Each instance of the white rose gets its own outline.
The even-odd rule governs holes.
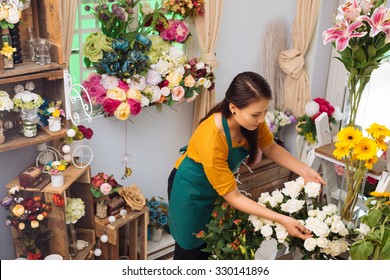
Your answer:
[[[260,231],[263,236],[266,240],[269,240],[271,238],[273,231],[271,226],[267,224],[263,226],[262,226]]]
[[[195,67],[196,67],[197,70],[203,69],[205,67],[205,63],[203,62],[198,62]]]
[[[317,244],[316,240],[313,238],[309,238],[304,241],[304,248],[308,251],[312,251],[316,248]]]
[[[157,86],[150,86],[149,88],[152,94],[152,98],[151,101],[152,103],[155,102],[159,101],[161,97],[161,91],[159,87]]]
[[[255,231],[259,231],[264,224],[261,219],[257,216],[253,215],[250,215],[248,219],[251,222],[255,229]]]
[[[101,77],[100,83],[106,90],[113,89],[117,87],[118,87],[119,83],[119,79],[113,76],[110,76],[106,74],[103,74]]]
[[[326,247],[328,243],[328,239],[327,239],[323,237],[320,237],[316,239],[317,246],[321,248],[325,248]]]
[[[321,184],[319,183],[313,182],[309,182],[304,186],[305,192],[308,196],[309,197],[314,198],[318,196],[320,192],[321,188]]]
[[[302,186],[306,185],[305,184],[304,179],[303,177],[299,177],[294,181],[296,182]]]
[[[181,61],[179,60],[182,60],[184,56],[184,51],[176,47],[170,47],[169,50],[169,56],[173,61],[177,63]]]
[[[19,12],[18,12],[17,8],[13,6],[14,7],[12,7],[7,11],[9,12],[8,16],[5,20],[9,23],[11,24],[15,24],[19,22],[20,18]]]
[[[343,116],[343,114],[340,108],[341,107],[335,106],[334,109],[335,109],[333,113],[332,112],[332,117],[337,121],[338,121],[342,120]]]
[[[170,63],[164,60],[159,60],[155,65],[155,70],[159,72],[163,77],[166,75],[170,72],[170,68],[172,67]]]
[[[330,230],[334,233],[339,233],[341,231],[345,229],[345,225],[344,224],[341,220],[342,219],[336,219],[336,221],[335,219],[331,225]]]
[[[338,232],[339,235],[345,237],[349,234],[349,232],[347,228],[345,228]]]
[[[320,222],[318,222],[315,227],[314,227],[312,231],[317,235],[315,236],[322,237],[327,237],[329,235],[330,231],[327,224]]]
[[[361,235],[366,236],[371,230],[371,228],[367,225],[365,223],[361,223],[359,227],[360,228],[355,230],[361,234]]]
[[[272,207],[272,208],[277,206],[278,204],[278,203],[274,197],[270,197],[268,200],[269,205]]]
[[[312,101],[308,102],[305,106],[305,111],[308,116],[311,117],[317,114],[318,113],[320,108],[318,103],[314,101]]]
[[[266,204],[268,201],[270,197],[270,194],[267,192],[263,193],[262,192],[259,198],[258,197],[258,202],[261,202],[262,204]]]
[[[143,91],[146,87],[146,82],[145,77],[141,76],[137,74],[129,81],[126,82],[129,84],[130,88],[134,88],[140,91]]]
[[[203,83],[203,87],[207,89],[211,86],[212,82],[210,80],[206,80],[204,84]]]
[[[337,206],[333,204],[327,204],[329,205],[325,205],[322,210],[324,212],[329,216],[337,212]]]
[[[311,217],[316,217],[316,215],[318,211],[313,209],[309,209],[311,210],[308,210],[308,216]]]
[[[330,242],[330,247],[331,253],[329,253],[333,256],[337,256],[346,251],[346,247],[349,245],[346,246],[344,242],[341,241],[343,240],[335,240]]]
[[[161,75],[158,71],[150,69],[149,68],[146,79],[146,83],[150,85],[156,85],[162,81]]]
[[[281,210],[285,212],[292,213],[294,213],[302,209],[302,208],[305,203],[305,201],[301,200],[294,199],[290,199],[286,201],[286,203],[281,204]]]
[[[280,190],[274,190],[271,195],[272,195],[272,196],[275,200],[278,203],[282,203],[283,201],[284,196],[283,195]]]
[[[150,102],[150,101],[146,96],[142,95],[141,101],[141,105],[142,107],[146,107],[149,106]]]
[[[326,215],[323,211],[317,211],[316,218],[322,222],[323,221],[324,221],[327,216]]]
[[[168,96],[171,92],[169,88],[168,87],[165,87],[161,88],[161,94],[164,96]]]
[[[288,181],[290,182],[285,182],[284,185],[285,187],[281,190],[283,194],[287,195],[293,198],[295,198],[299,195],[302,188],[302,185],[294,181]]]
[[[315,231],[313,230],[317,227],[318,223],[321,223],[317,219],[313,217],[310,217],[305,220],[305,227],[311,231]]]
[[[287,238],[289,234],[288,233],[284,227],[282,226],[278,226],[275,228],[276,236],[277,238],[279,243],[284,243],[286,238]]]

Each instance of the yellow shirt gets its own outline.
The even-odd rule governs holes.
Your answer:
[[[187,152],[184,154],[176,161],[175,168],[178,168],[186,155],[196,162],[202,164],[206,175],[210,183],[217,192],[218,194],[222,196],[232,191],[237,186],[233,172],[230,170],[227,162],[229,149],[226,137],[218,128],[215,123],[215,113],[205,120],[197,127],[190,140],[188,145]],[[273,140],[273,136],[265,122],[259,126],[258,131],[260,135],[258,145],[260,149],[270,144]],[[233,147],[246,146],[244,147],[249,148],[246,141],[239,144],[232,142]]]

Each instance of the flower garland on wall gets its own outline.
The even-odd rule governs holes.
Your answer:
[[[120,120],[127,120],[129,116],[139,114],[142,108],[154,105],[161,111],[162,104],[172,105],[177,102],[192,101],[200,94],[202,87],[210,90],[214,88],[214,75],[211,67],[198,58],[186,58],[182,46],[190,36],[188,26],[183,19],[191,16],[200,16],[204,15],[203,1],[191,1],[187,0],[175,1],[164,1],[160,7],[157,3],[153,9],[148,2],[132,1],[102,1],[93,8],[86,6],[86,10],[91,12],[101,24],[101,31],[92,33],[87,38],[83,48],[84,61],[86,66],[95,68],[97,73],[91,73],[83,83],[83,85],[90,96],[93,104],[100,107],[99,111],[108,116],[114,116]],[[138,16],[133,11],[138,4],[141,17],[136,27],[131,27]],[[86,98],[86,91],[82,94]],[[177,19],[179,14],[182,19]]]

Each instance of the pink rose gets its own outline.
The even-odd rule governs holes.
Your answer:
[[[130,107],[130,114],[132,115],[136,115],[140,113],[138,112],[140,112],[142,108],[141,104],[138,100],[132,99],[128,99],[128,103]]]
[[[121,80],[119,80],[118,85],[118,87],[124,90],[125,92],[129,90],[129,88],[128,84],[124,82]]]
[[[106,98],[103,103],[103,108],[106,113],[110,115],[113,115],[115,111],[121,103],[121,101],[108,98]]]
[[[176,101],[180,101],[183,98],[184,94],[184,88],[181,86],[177,86],[172,89],[172,99]]]
[[[112,186],[108,183],[104,183],[100,186],[100,190],[103,195],[109,195],[112,189]]]

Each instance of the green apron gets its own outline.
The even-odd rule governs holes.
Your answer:
[[[202,230],[207,231],[206,225],[210,222],[212,211],[214,207],[214,203],[218,194],[207,179],[202,165],[194,161],[186,156],[181,163],[174,178],[169,205],[169,228],[172,235],[175,240],[181,248],[188,250],[194,249],[202,245],[204,241],[200,239],[196,238],[195,234]],[[242,147],[233,148],[229,129],[226,118],[222,117],[222,122],[229,149],[228,156],[228,160],[229,169],[233,172],[237,170],[244,159],[248,156],[249,152],[246,148]]]

